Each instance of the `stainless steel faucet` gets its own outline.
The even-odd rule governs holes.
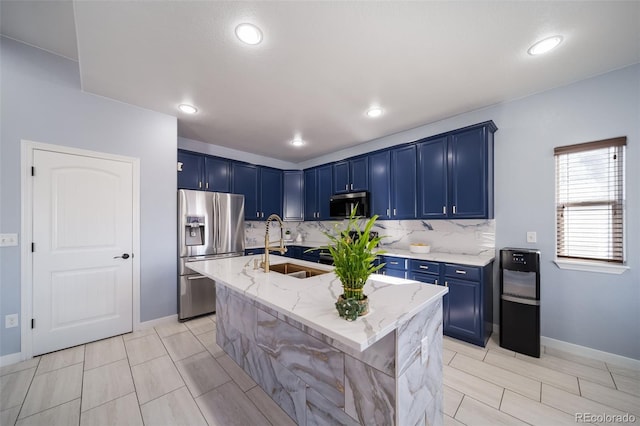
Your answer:
[[[261,267],[263,267],[265,272],[269,273],[269,254],[270,250],[277,251],[283,254],[288,250],[284,245],[284,236],[283,223],[281,218],[276,214],[271,214],[266,220],[265,247],[264,257],[264,261],[261,263]],[[269,225],[271,221],[275,221],[279,222],[280,226],[280,235],[279,246],[271,246],[271,243],[269,239]]]

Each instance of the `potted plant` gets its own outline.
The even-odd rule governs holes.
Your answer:
[[[329,240],[329,244],[321,248],[329,251],[333,257],[334,271],[341,281],[343,286],[343,293],[338,299],[335,305],[341,317],[353,321],[359,316],[368,314],[368,299],[362,290],[369,276],[383,267],[384,263],[376,265],[376,256],[385,252],[376,249],[381,239],[380,236],[370,237],[370,232],[378,216],[374,215],[364,224],[364,228],[360,229],[361,218],[355,215],[356,207],[351,212],[344,229],[339,229],[339,224],[335,225],[333,234],[325,233]],[[350,235],[358,235],[352,239]]]

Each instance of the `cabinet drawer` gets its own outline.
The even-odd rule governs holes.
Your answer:
[[[386,269],[407,270],[408,268],[408,259],[396,257],[388,256],[382,256],[382,262],[386,264],[385,267]]]
[[[415,272],[412,271],[409,275],[410,279],[430,284],[438,285],[439,283],[439,276],[438,274],[434,274]]]
[[[460,279],[475,281],[479,281],[481,276],[481,268],[477,267],[460,265],[454,264],[446,264],[445,275],[448,277],[454,277]]]
[[[412,259],[410,262],[410,270],[417,272],[426,273],[439,274],[440,270],[440,265],[438,262],[434,262],[422,260],[418,260]]]

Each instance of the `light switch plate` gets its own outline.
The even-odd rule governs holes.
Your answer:
[[[536,243],[537,241],[537,233],[533,231],[529,231],[528,233],[527,231],[527,243]]]
[[[18,244],[18,234],[0,234],[0,247],[17,246]]]
[[[10,328],[19,326],[18,325],[18,314],[11,314],[5,316],[5,328]]]
[[[422,339],[421,344],[421,360],[422,364],[426,364],[428,360],[428,349],[429,351],[428,342],[428,336],[426,336]]]

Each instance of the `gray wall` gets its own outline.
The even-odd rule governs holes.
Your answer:
[[[177,310],[176,298],[176,179],[177,119],[173,117],[82,92],[77,63],[16,42],[5,38],[0,38],[1,84],[0,233],[19,233],[21,225],[20,196],[20,140],[24,139],[140,158],[141,213],[141,322],[174,314]],[[20,328],[4,329],[4,315],[20,312],[20,256],[18,247],[0,248],[0,356],[20,351]]]
[[[632,66],[545,92],[461,115],[379,139],[300,164],[302,169],[377,149],[415,140],[486,120],[493,120],[499,129],[495,136],[495,193],[496,249],[508,246],[538,248],[542,254],[541,285],[541,334],[547,337],[633,358],[640,359],[640,129],[640,64]],[[609,138],[627,135],[626,184],[626,247],[628,270],[620,275],[562,270],[553,263],[555,246],[555,166],[553,152],[554,147]],[[526,231],[537,231],[538,244],[526,244]],[[494,322],[498,322],[497,297],[494,297]]]

